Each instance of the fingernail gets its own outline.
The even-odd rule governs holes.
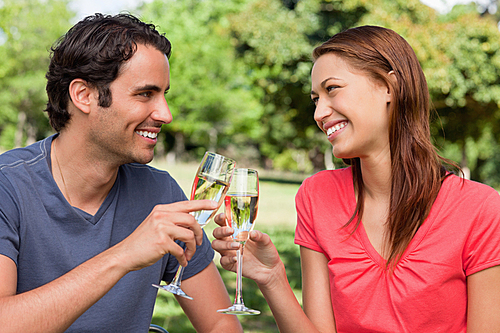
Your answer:
[[[231,242],[231,247],[234,249],[238,249],[240,247],[240,243],[234,242],[232,244]]]

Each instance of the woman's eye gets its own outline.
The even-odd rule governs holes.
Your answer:
[[[329,93],[330,92],[336,89],[337,88],[339,87],[337,86],[333,86],[334,85],[330,86],[327,86],[326,89]]]
[[[311,97],[312,102],[316,105],[319,99],[318,97]]]

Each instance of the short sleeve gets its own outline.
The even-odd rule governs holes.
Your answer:
[[[297,222],[295,234],[295,244],[323,253],[325,253],[318,243],[314,226],[314,221],[312,215],[312,208],[310,196],[308,194],[308,179],[306,179],[300,187],[295,198],[297,217]]]
[[[471,228],[464,248],[463,259],[465,272],[467,276],[477,272],[500,264],[500,195],[492,189],[492,193],[486,197],[481,206],[476,208],[478,212],[475,218],[474,223]]]
[[[19,209],[15,199],[15,191],[11,184],[2,172],[0,172],[0,254],[10,258],[17,264],[17,260],[19,252],[20,239],[19,234]]]

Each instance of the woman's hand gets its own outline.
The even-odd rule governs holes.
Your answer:
[[[245,243],[244,252],[243,276],[254,280],[257,284],[266,285],[273,281],[273,277],[278,274],[283,270],[283,264],[275,247],[268,235],[259,231],[253,230],[249,235],[249,240]],[[236,272],[236,250],[240,247],[240,243],[232,241],[233,229],[226,226],[224,214],[220,214],[213,220],[220,226],[213,231],[213,235],[215,239],[212,243],[212,248],[221,254],[220,262],[222,267],[227,270]]]

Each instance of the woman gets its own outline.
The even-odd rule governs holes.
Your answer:
[[[288,284],[284,267],[274,246],[268,236],[258,231],[253,231],[245,248],[244,276],[255,280],[269,304],[281,332],[500,332],[500,198],[497,192],[488,186],[462,179],[446,171],[442,164],[447,162],[437,154],[430,141],[429,120],[429,94],[424,74],[412,49],[403,38],[391,30],[379,27],[363,26],[339,33],[314,50],[311,97],[316,106],[314,118],[332,145],[334,156],[344,159],[350,168],[320,172],[304,181],[296,197],[298,221],[294,243],[300,245],[303,283],[303,311]],[[230,241],[231,228],[224,227],[214,230],[213,248],[221,253],[221,264],[226,269],[235,271],[235,249],[238,244]]]

